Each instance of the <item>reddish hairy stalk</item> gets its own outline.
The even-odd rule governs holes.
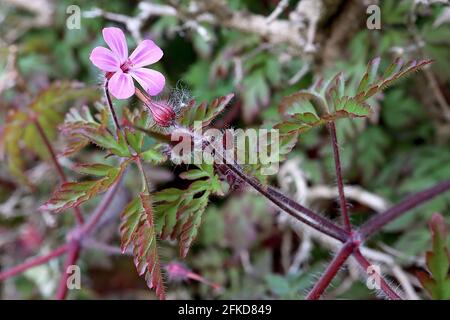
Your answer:
[[[352,229],[350,222],[349,215],[347,209],[347,202],[345,197],[343,180],[342,177],[342,172],[340,158],[339,148],[337,140],[336,129],[334,122],[329,122],[328,127],[330,132],[333,149],[333,153],[334,157],[335,167],[337,182],[338,189],[340,202],[341,212],[342,217],[345,228],[349,233]]]
[[[330,236],[342,242],[345,242],[349,236],[347,232],[330,221],[298,203],[271,187],[262,185],[259,181],[239,170],[235,170],[236,167],[227,164],[227,166],[243,180],[254,188],[260,193],[281,209],[298,220],[316,229],[321,232]],[[302,216],[299,212],[304,214],[306,217]]]
[[[380,288],[390,300],[401,300],[401,298],[389,285],[384,279],[381,275],[381,274],[377,276],[381,277],[380,278]],[[364,270],[365,271],[367,271],[370,266],[372,265],[362,254],[359,249],[360,248],[356,248],[353,253],[354,257]]]
[[[220,151],[216,149],[215,155],[218,156],[223,163],[228,168],[240,179],[250,185],[261,194],[281,209],[298,220],[316,229],[321,232],[330,236],[342,242],[346,242],[349,237],[349,233],[325,218],[289,198],[272,187],[263,185],[255,178],[247,174],[240,169],[239,165],[232,161],[228,161]],[[299,212],[304,214],[306,216],[302,216]],[[215,147],[210,144],[213,148]]]
[[[352,252],[356,245],[351,241],[345,243],[343,247],[339,251],[330,263],[327,268],[323,274],[311,290],[306,297],[306,300],[315,300],[319,299],[341,268]]]
[[[68,286],[67,282],[69,275],[67,271],[70,266],[76,264],[80,251],[80,244],[79,239],[71,240],[68,246],[68,254],[66,259],[62,276],[59,283],[56,295],[56,300],[63,300],[66,298],[68,290]]]
[[[223,150],[219,150],[207,140],[184,127],[178,126],[178,129],[189,135],[194,139],[197,139],[206,145],[213,148],[218,161],[228,168],[237,178],[245,182],[251,186],[263,196],[265,197],[281,209],[296,219],[327,235],[341,242],[346,242],[349,238],[349,233],[345,230],[324,217],[323,217],[286,196],[272,187],[261,184],[257,179],[245,173],[235,161],[231,161],[223,154]],[[153,133],[143,128],[137,127],[134,128],[153,136]],[[169,145],[170,144],[175,142],[169,139],[165,139]]]
[[[63,274],[60,280],[56,296],[56,300],[63,300],[67,295],[68,290],[67,283],[68,275],[67,270],[69,266],[76,264],[81,248],[81,242],[83,238],[93,230],[100,220],[106,211],[110,204],[120,185],[121,179],[119,179],[114,186],[109,189],[96,209],[89,219],[85,224],[81,226],[79,231],[75,230],[74,232],[77,233],[74,238],[69,243],[68,255],[64,267]]]
[[[61,181],[64,183],[67,182],[67,178],[62,168],[57,159],[56,153],[55,153],[51,144],[45,132],[39,122],[37,118],[35,118],[34,123],[40,136],[44,142],[45,145],[50,155],[50,157],[57,171]],[[78,223],[79,224],[83,224],[84,220],[80,210],[78,207],[74,207],[73,210],[75,216]]]
[[[108,83],[109,79],[107,79],[104,86],[104,92],[110,112],[112,116],[115,127],[115,131],[117,132],[117,130],[121,130],[121,126],[120,125],[116,114],[112,103],[111,97],[109,93],[108,87]]]
[[[418,206],[424,203],[449,190],[450,190],[450,178],[430,188],[417,193],[410,196],[405,199],[398,204],[394,206],[382,213],[375,216],[364,224],[360,229],[361,238],[366,239],[370,237],[382,228],[387,224],[409,210]]]
[[[352,252],[356,245],[350,241],[346,243],[341,248],[328,266],[324,273],[316,283],[312,289],[308,294],[306,298],[308,300],[315,300],[319,299],[334,278],[342,266],[346,261]]]
[[[69,255],[67,258],[65,265],[66,271],[68,266],[76,263],[75,252],[78,256],[78,252],[72,251],[74,246],[70,242],[59,247],[46,255],[32,259],[31,260],[0,273],[0,281],[1,281],[21,273],[35,266],[41,265],[69,251]],[[93,230],[101,218],[108,208],[119,187],[121,179],[113,187],[109,189],[96,209],[87,222],[80,227],[77,242],[80,241]],[[57,297],[64,297],[68,293],[63,291],[63,285],[66,286],[67,278],[67,273],[64,272],[63,276],[59,285],[58,293]]]
[[[55,258],[60,256],[65,253],[68,249],[68,245],[65,244],[55,249],[49,253],[29,260],[8,270],[4,271],[0,273],[0,281],[2,281],[17,274],[22,273],[29,269],[43,264]]]

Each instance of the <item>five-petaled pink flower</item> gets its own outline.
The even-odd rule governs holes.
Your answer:
[[[121,29],[113,27],[103,29],[103,38],[110,48],[100,47],[94,48],[90,56],[92,63],[100,69],[106,72],[106,76],[108,79],[108,89],[115,98],[120,99],[126,99],[132,96],[135,92],[135,88],[133,78],[140,84],[149,95],[154,96],[160,93],[164,87],[165,83],[165,78],[160,72],[142,67],[155,63],[160,60],[163,55],[163,51],[151,40],[143,40],[128,58],[128,49],[124,34]]]

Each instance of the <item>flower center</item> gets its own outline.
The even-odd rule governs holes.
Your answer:
[[[125,73],[129,71],[132,67],[133,66],[132,62],[128,59],[127,61],[120,66],[121,70]]]

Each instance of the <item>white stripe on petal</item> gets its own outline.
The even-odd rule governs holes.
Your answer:
[[[103,37],[105,41],[108,45],[111,48],[112,52],[116,54],[121,64],[125,63],[128,58],[128,49],[124,33],[121,29],[113,27],[103,28]]]
[[[93,49],[89,58],[94,65],[100,69],[106,72],[114,72],[121,68],[120,67],[119,61],[111,50],[108,49],[103,47],[97,47]]]
[[[126,99],[130,97],[135,93],[135,89],[132,77],[128,74],[122,72],[122,70],[119,70],[110,78],[108,84],[108,88],[111,93],[115,98],[120,99]]]
[[[143,68],[136,68],[138,69],[133,69],[129,71],[132,77],[138,81],[138,82],[144,89],[149,95],[154,96],[159,94],[163,90],[165,83],[165,78],[163,74],[157,71],[151,69]]]
[[[132,53],[129,58],[132,63],[134,68],[138,68],[152,64],[158,61],[162,58],[163,52],[153,41],[149,40],[143,40],[138,46]]]

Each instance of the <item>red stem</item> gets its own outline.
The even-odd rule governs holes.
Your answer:
[[[338,147],[336,131],[335,123],[331,121],[328,125],[331,137],[335,166],[337,181],[339,195],[340,201],[341,213],[343,221],[345,228],[350,233],[352,229],[347,208],[347,202],[345,197],[343,180],[342,177],[342,171],[341,167],[339,147]]]
[[[57,159],[56,153],[55,153],[53,148],[45,132],[39,122],[35,117],[34,122],[34,123],[40,136],[44,142],[49,153],[51,157],[50,157],[62,182],[63,183],[67,182],[67,178],[62,168]],[[78,223],[79,224],[83,224],[84,220],[80,210],[78,207],[74,207],[73,210],[75,216]]]
[[[69,275],[67,271],[70,266],[76,264],[80,251],[80,244],[79,240],[72,240],[68,246],[68,253],[64,267],[63,274],[60,280],[56,295],[56,300],[63,300],[67,297],[68,287],[67,282]]]
[[[231,163],[224,159],[224,165],[226,166],[243,181],[249,184],[261,194],[281,209],[293,217],[302,222],[325,234],[326,234],[344,243],[349,237],[348,232],[333,223],[327,219],[319,215],[286,196],[272,187],[263,185],[256,179],[248,175],[241,170],[237,164]],[[304,213],[305,217],[298,213]]]
[[[332,222],[300,204],[273,188],[262,184],[255,178],[245,173],[235,161],[229,159],[223,151],[218,149],[208,141],[203,139],[203,137],[197,137],[196,134],[185,128],[179,127],[184,130],[195,139],[199,139],[204,143],[214,149],[217,160],[224,165],[238,178],[251,186],[263,196],[265,197],[281,209],[296,219],[329,236],[341,242],[346,242],[349,238],[349,233]]]
[[[83,225],[80,228],[79,234],[72,240],[71,239],[68,255],[65,263],[63,275],[60,280],[56,296],[56,300],[61,300],[65,299],[68,290],[67,283],[68,276],[67,269],[70,266],[76,264],[81,248],[81,242],[83,238],[93,230],[100,220],[104,214],[111,203],[114,196],[119,188],[120,183],[121,179],[119,179],[114,186],[109,189],[96,209],[87,222]]]
[[[390,300],[401,300],[400,296],[394,291],[384,279],[381,275],[377,275],[380,277],[380,288]],[[365,271],[367,271],[370,266],[372,265],[362,254],[358,248],[354,250],[353,255],[354,257]]]
[[[17,274],[21,273],[29,269],[43,264],[54,258],[55,258],[65,253],[68,249],[68,245],[64,244],[45,255],[37,257],[25,262],[10,269],[0,273],[0,281],[2,281]]]
[[[355,246],[354,243],[349,241],[349,242],[345,243],[342,248],[341,248],[328,266],[324,273],[316,283],[313,288],[309,293],[306,298],[308,300],[315,300],[319,299],[334,278],[342,266],[346,261],[354,249]]]
[[[56,296],[57,300],[65,299],[68,290],[67,283],[68,276],[67,269],[70,265],[74,265],[77,261],[81,248],[80,242],[86,234],[89,234],[94,229],[109,206],[114,196],[118,189],[121,179],[113,187],[108,190],[101,202],[88,221],[85,225],[84,220],[78,207],[73,208],[78,223],[81,225],[79,231],[75,230],[79,234],[68,243],[56,249],[48,254],[34,259],[14,267],[9,270],[0,273],[0,281],[25,271],[28,269],[45,263],[52,259],[61,255],[68,251],[63,274],[59,284]],[[55,167],[62,182],[67,182],[66,176],[58,161],[52,146],[44,130],[36,118],[33,121],[37,130],[48,150]],[[105,93],[116,127],[120,129],[112,104],[107,87],[105,87]]]
[[[375,216],[364,224],[362,226],[360,229],[360,234],[363,239],[367,239],[382,228],[387,224],[409,210],[418,206],[449,190],[450,190],[450,179],[449,179],[430,188],[412,195],[408,197],[402,201],[398,204],[394,206],[382,213]]]
[[[120,125],[116,114],[112,103],[111,97],[109,93],[108,85],[109,79],[107,79],[104,86],[104,92],[107,102],[107,104],[111,113],[115,127],[115,131],[121,130],[121,126]]]

